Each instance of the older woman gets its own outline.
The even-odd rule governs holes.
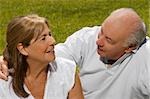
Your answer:
[[[8,81],[0,80],[0,98],[5,99],[18,99],[22,98],[29,99],[83,99],[83,96],[80,81],[75,69],[76,69],[74,62],[71,61],[60,57],[55,58],[55,54],[54,49],[55,41],[51,34],[52,33],[50,29],[47,21],[45,18],[37,16],[38,15],[28,15],[26,16],[22,16],[15,18],[8,24],[7,31],[6,39],[7,43],[7,46],[3,54],[4,58],[8,61],[8,67],[11,71]]]

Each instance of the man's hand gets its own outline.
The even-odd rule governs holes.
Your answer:
[[[8,74],[7,61],[6,63],[3,59],[3,56],[0,56],[0,79],[1,79],[7,80],[8,78],[7,79]]]

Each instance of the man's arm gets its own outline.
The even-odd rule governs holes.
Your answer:
[[[80,30],[72,34],[72,35],[68,37],[64,43],[60,43],[55,46],[56,58],[57,56],[62,57],[73,61],[79,66],[81,62],[84,57],[83,58],[84,46],[85,46],[87,41],[85,39],[86,35],[89,35],[86,33],[88,29],[86,28],[84,28]]]

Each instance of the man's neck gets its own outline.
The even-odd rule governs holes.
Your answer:
[[[114,65],[122,63],[126,58],[132,54],[132,52],[130,53],[126,53],[118,59],[116,60],[105,58],[100,58],[101,61],[105,64]]]

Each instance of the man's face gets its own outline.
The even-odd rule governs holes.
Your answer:
[[[98,38],[96,42],[97,46],[98,46],[97,51],[101,58],[112,59],[112,60],[116,60],[126,53],[130,53],[132,50],[136,48],[136,45],[126,45],[126,48],[125,45],[124,46],[126,40],[137,30],[138,26],[139,23],[140,25],[141,20],[139,16],[134,12],[131,10],[127,10],[121,9],[123,10],[118,10],[114,12],[103,22],[101,30],[99,33]]]
[[[120,24],[120,22],[113,24],[115,22],[113,22],[108,19],[109,20],[106,20],[103,24],[100,32],[99,33],[98,38],[96,42],[96,43],[98,47],[97,46],[97,51],[101,58],[105,58],[109,59],[116,60],[126,53],[126,50],[129,48],[124,47],[124,42],[125,40],[129,35],[128,36],[129,32],[128,34],[129,31],[125,28],[129,27],[125,25],[127,24],[122,23],[124,24]]]

